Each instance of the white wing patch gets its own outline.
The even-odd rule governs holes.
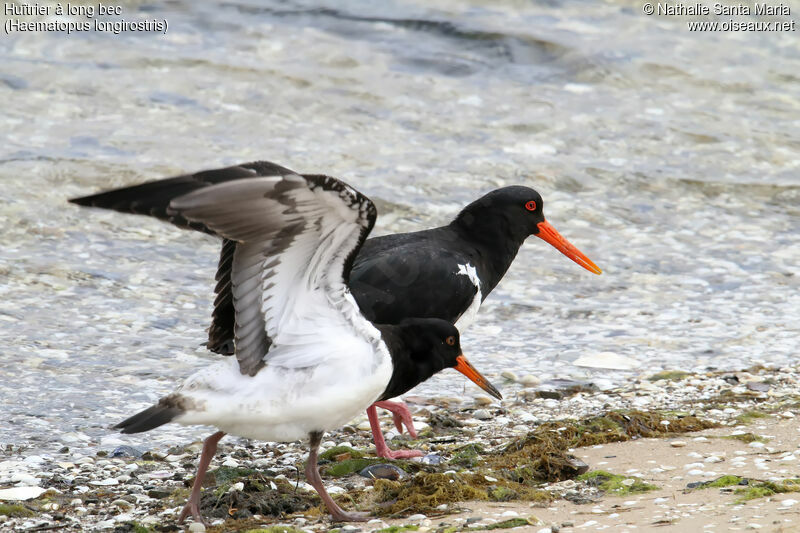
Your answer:
[[[252,375],[265,363],[294,368],[317,365],[336,354],[344,355],[348,351],[333,345],[351,343],[354,337],[378,347],[381,334],[361,315],[344,280],[346,259],[356,251],[372,227],[376,215],[374,206],[370,200],[340,181],[324,176],[290,176],[252,178],[232,181],[201,189],[172,201],[171,208],[191,220],[202,222],[219,235],[237,242],[231,273],[232,290],[236,314],[235,350],[242,372]]]
[[[480,279],[474,266],[468,263],[458,265],[459,269],[457,275],[466,275],[476,288],[476,292],[472,302],[468,308],[461,315],[456,322],[455,326],[461,331],[465,329],[474,322],[481,304],[482,298],[480,287]]]

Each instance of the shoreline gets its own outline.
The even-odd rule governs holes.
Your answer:
[[[330,462],[321,468],[327,487],[345,508],[384,514],[367,523],[332,524],[316,506],[320,502],[296,473],[307,452],[305,443],[274,444],[226,437],[211,465],[215,472],[204,489],[203,511],[212,531],[245,531],[277,527],[316,532],[427,531],[446,533],[515,527],[528,531],[648,530],[676,524],[684,530],[745,530],[790,531],[800,512],[800,491],[797,438],[800,433],[800,368],[753,368],[737,372],[661,373],[606,392],[580,386],[554,393],[507,381],[508,399],[497,405],[480,396],[468,404],[457,398],[426,399],[407,395],[420,436],[415,442],[403,435],[389,442],[392,448],[411,447],[425,450],[424,462],[392,461],[402,479],[373,481],[357,473],[372,463],[391,463],[372,459],[370,435],[359,420],[323,438]],[[0,457],[0,531],[200,531],[200,527],[174,524],[194,474],[200,443],[192,442],[163,452],[139,450],[126,446],[85,456],[78,448],[51,455],[34,455],[5,450]],[[397,435],[386,416],[382,417],[387,438]],[[459,491],[443,490],[437,483],[457,484]],[[572,440],[543,441],[545,435]],[[543,443],[563,450],[532,447]],[[689,490],[686,485],[715,482]],[[566,443],[595,443],[578,447]]]

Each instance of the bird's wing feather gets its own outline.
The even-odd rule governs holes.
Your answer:
[[[307,355],[298,359],[302,350],[291,350],[290,346],[307,346],[326,331],[313,331],[315,325],[322,329],[353,326],[354,320],[371,328],[360,314],[346,284],[354,257],[374,224],[376,211],[371,201],[344,183],[326,176],[288,174],[281,176],[250,178],[207,187],[178,198],[170,202],[170,210],[190,221],[205,225],[214,233],[236,243],[231,270],[231,286],[236,313],[235,350],[242,373],[254,375],[264,363],[298,366],[320,362],[313,358],[325,357],[317,350],[307,350]],[[282,349],[269,352],[271,344],[280,345]]]
[[[262,176],[276,176],[294,174],[292,170],[267,161],[256,161],[243,164],[182,175],[171,178],[151,181],[128,187],[121,188],[69,200],[72,203],[84,206],[105,208],[125,213],[148,215],[171,223],[181,228],[213,233],[208,227],[201,223],[189,221],[178,213],[169,210],[169,205],[171,200],[196,190],[226,182]]]

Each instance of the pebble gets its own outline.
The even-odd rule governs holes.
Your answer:
[[[406,472],[394,465],[390,464],[374,464],[366,467],[359,472],[360,476],[370,479],[381,479],[398,480],[407,476]]]
[[[239,462],[232,458],[227,458],[222,464],[222,466],[228,467],[235,468],[239,467]]]
[[[47,491],[46,489],[35,486],[20,486],[1,490],[0,491],[0,500],[11,501],[24,501],[37,498]]]
[[[526,387],[532,387],[541,384],[541,380],[537,377],[531,374],[528,374],[519,379],[520,384]]]
[[[677,440],[675,441],[671,441],[669,446],[677,448],[680,447],[684,447],[686,446],[686,442],[684,441]]]
[[[412,522],[418,522],[426,519],[427,517],[426,515],[422,514],[414,514],[406,518],[407,521]]]
[[[761,442],[754,441],[754,442],[749,443],[748,446],[754,448],[764,448],[765,446],[765,444]]]
[[[488,420],[492,418],[492,416],[488,410],[484,409],[478,409],[471,415],[475,418],[479,420]]]
[[[798,500],[790,499],[785,499],[780,502],[781,506],[784,507],[790,507],[796,505],[798,502]]]
[[[89,485],[98,486],[111,486],[118,485],[119,481],[114,478],[106,478],[108,479],[97,480],[93,480],[89,481]]]
[[[495,401],[491,398],[487,396],[479,395],[474,398],[474,400],[475,404],[480,406],[490,405]]]
[[[516,374],[510,370],[506,370],[506,371],[501,372],[501,377],[508,380],[513,382],[517,382],[518,378]]]
[[[576,366],[620,370],[629,370],[637,368],[641,365],[637,360],[611,352],[600,352],[595,354],[582,356],[577,359],[572,363]]]
[[[114,506],[118,507],[123,510],[129,510],[133,508],[133,505],[129,502],[125,500],[121,499],[118,499],[111,502],[111,505]]]
[[[202,533],[206,531],[206,529],[203,523],[199,522],[193,522],[188,526],[188,531],[189,531],[193,533]]]

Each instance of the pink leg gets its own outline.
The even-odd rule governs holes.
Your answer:
[[[416,450],[402,450],[392,451],[387,445],[380,427],[380,423],[377,416],[376,406],[384,406],[380,404],[392,403],[393,402],[377,402],[366,409],[371,428],[376,449],[376,454],[380,457],[391,459],[397,459],[424,456],[423,452]],[[408,432],[416,437],[416,432],[412,432],[413,424]],[[397,419],[395,419],[395,423],[398,424]],[[410,420],[410,413],[407,418]]]
[[[392,412],[395,425],[399,433],[403,433],[403,425],[405,425],[409,433],[412,438],[417,438],[417,434],[413,424],[413,420],[410,412],[405,404],[401,402],[381,401],[372,405],[374,405]]]
[[[321,440],[322,432],[314,432],[310,434],[310,453],[305,468],[305,474],[308,481],[316,490],[331,514],[334,521],[338,522],[347,521],[366,521],[369,517],[369,513],[349,513],[342,510],[335,502],[326,491],[322,480],[319,474],[317,461],[318,457],[318,450]]]
[[[178,523],[182,523],[190,513],[194,520],[206,524],[199,510],[200,494],[205,475],[211,460],[216,452],[218,442],[226,433],[219,431],[207,438],[204,443],[195,479],[190,497],[178,518]]]

